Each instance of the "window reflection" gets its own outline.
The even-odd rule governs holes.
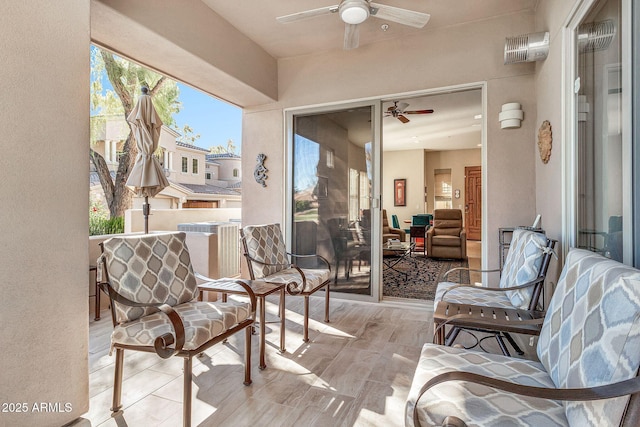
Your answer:
[[[362,222],[363,210],[368,209],[371,195],[370,167],[367,158],[367,145],[370,154],[371,126],[371,107],[365,107],[349,110],[300,116],[294,116],[293,161],[293,230],[292,243],[294,252],[300,254],[319,253],[331,263],[334,282],[331,287],[332,291],[371,295],[370,272],[371,260],[370,232]]]
[[[575,85],[579,88],[576,100],[578,144],[578,218],[578,246],[597,252],[616,260],[623,261],[623,173],[625,160],[623,156],[623,130],[621,119],[623,110],[621,68],[621,47],[619,27],[621,6],[621,0],[600,1],[579,26],[576,37],[578,78]]]

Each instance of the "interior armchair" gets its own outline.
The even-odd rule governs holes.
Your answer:
[[[387,215],[386,209],[382,209],[382,242],[385,243],[390,239],[397,239],[404,243],[406,237],[406,233],[403,229],[391,227]],[[371,226],[371,214],[369,209],[365,209],[363,212],[363,227],[370,230]]]
[[[325,322],[329,323],[329,305],[330,297],[329,286],[331,271],[329,262],[323,257],[319,255],[299,255],[286,252],[285,242],[281,230],[280,224],[246,226],[241,230],[242,242],[250,276],[252,280],[260,279],[270,282],[287,284],[286,288],[288,295],[298,295],[304,297],[304,311],[303,342],[309,342],[308,326],[309,320],[309,296],[323,288],[325,289]],[[307,260],[315,264],[314,268],[301,268],[292,261]]]
[[[190,426],[191,420],[192,358],[217,343],[244,329],[245,333],[245,385],[251,384],[251,340],[252,326],[255,320],[256,298],[250,287],[242,281],[236,282],[245,289],[250,301],[209,302],[195,301],[198,291],[196,279],[185,242],[185,232],[112,237],[102,244],[103,253],[98,261],[98,279],[101,289],[110,296],[111,311],[114,328],[111,338],[112,347],[116,353],[112,412],[119,412],[122,407],[121,398],[124,358],[124,350],[130,350],[156,353],[160,358],[180,357],[184,358],[183,425]]]
[[[440,258],[463,259],[467,259],[466,248],[466,232],[463,227],[462,211],[458,209],[435,209],[433,216],[433,226],[427,231],[426,240],[427,256],[434,258]]]

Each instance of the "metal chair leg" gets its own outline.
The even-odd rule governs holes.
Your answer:
[[[513,338],[508,332],[504,332],[503,334],[504,336],[517,353],[517,354],[521,356],[525,354],[524,353],[520,347],[518,345]]]
[[[502,338],[502,335],[498,333],[499,334],[495,334],[496,339],[500,348],[504,355],[510,357],[511,355],[506,346]]]
[[[190,427],[191,425],[192,392],[192,360],[190,356],[184,358],[183,389],[183,427]]]
[[[303,342],[308,342],[309,340],[308,334],[309,314],[309,297],[308,295],[304,295],[304,305],[303,334]]]
[[[124,349],[116,348],[115,364],[114,383],[113,400],[111,410],[113,412],[117,412],[122,408],[121,399],[123,369]]]
[[[250,326],[245,329],[245,378],[243,383],[246,387],[252,383],[251,376],[251,337],[252,335]]]
[[[329,317],[330,295],[329,285],[328,283],[325,287],[325,323],[329,323],[330,322]]]

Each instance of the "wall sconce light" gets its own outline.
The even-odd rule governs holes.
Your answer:
[[[524,113],[521,108],[521,103],[509,103],[502,105],[502,109],[499,115],[499,120],[501,124],[501,129],[514,128],[519,128],[524,117]]]

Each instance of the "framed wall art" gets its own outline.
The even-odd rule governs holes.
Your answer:
[[[394,206],[406,206],[406,179],[394,179]]]

